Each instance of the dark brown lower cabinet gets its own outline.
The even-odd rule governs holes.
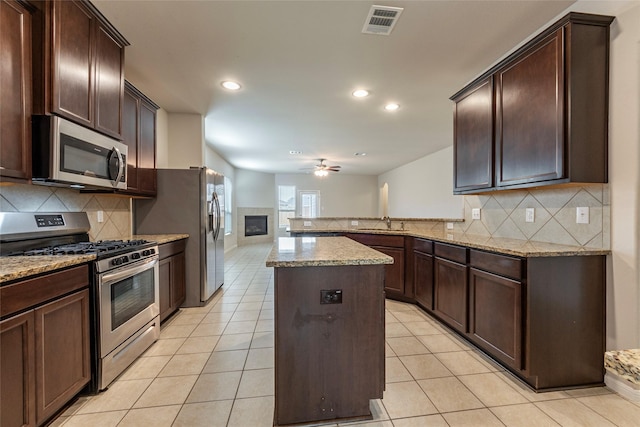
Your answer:
[[[429,310],[433,310],[433,255],[414,249],[413,256],[413,273],[415,292],[415,301],[421,306]]]
[[[0,322],[0,357],[1,373],[0,426],[5,427],[43,425],[77,395],[91,379],[90,358],[88,266],[83,265],[0,286],[0,316],[5,319]]]
[[[35,420],[35,356],[34,331],[34,312],[32,310],[0,322],[0,392],[1,400],[0,425],[9,427],[20,426],[35,426]]]
[[[53,415],[76,395],[91,379],[89,347],[89,291],[86,289],[52,302],[35,310],[36,392],[36,415],[37,425],[41,424]]]
[[[467,333],[467,298],[468,292],[467,269],[466,265],[436,257],[434,263],[434,313],[453,328],[463,333]]]
[[[522,286],[520,282],[476,269],[470,267],[469,274],[469,336],[475,344],[489,352],[496,358],[515,369],[522,369],[522,332],[523,328],[522,309]]]
[[[176,311],[186,299],[185,256],[186,238],[178,241],[166,243],[159,246],[159,290],[160,312],[160,320],[163,321]]]
[[[414,298],[413,287],[405,274],[405,240],[404,236],[359,233],[348,233],[344,236],[370,247],[394,258],[394,263],[385,265],[385,288],[386,296],[390,298],[395,299],[412,302]]]
[[[275,267],[275,414],[274,425],[283,425],[324,421],[371,419],[370,399],[382,398],[385,380],[384,307],[384,294],[383,287],[384,265],[365,265],[359,266]],[[340,303],[323,303],[322,290],[341,290]]]

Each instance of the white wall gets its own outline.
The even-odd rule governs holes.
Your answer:
[[[388,183],[388,211],[390,217],[413,218],[463,218],[464,198],[460,196],[453,196],[453,150],[451,146],[380,175],[378,179],[378,187],[382,188],[384,183]]]
[[[157,112],[156,117],[156,168],[169,168],[169,159],[168,152],[169,148],[168,121],[168,114],[164,109],[160,108]]]
[[[378,213],[378,199],[377,176],[343,175],[338,173],[330,173],[328,177],[320,178],[310,174],[275,174],[275,185],[295,185],[297,191],[303,190],[320,191],[321,217],[376,217]]]
[[[640,217],[639,198],[640,180],[640,128],[640,4],[636,3],[631,7],[619,12],[611,27],[609,153],[609,174],[611,205],[611,243],[612,253],[608,261],[607,302],[607,349],[640,348],[640,290],[639,247],[640,241],[638,223]],[[593,7],[587,2],[581,2],[587,7]]]
[[[202,166],[205,164],[204,121],[202,116],[198,114],[178,114],[172,113],[168,115],[168,168],[188,168],[192,166]]]
[[[276,192],[275,175],[270,173],[264,173],[246,170],[242,169],[238,169],[236,173],[236,181],[237,195],[236,199],[238,207],[257,208],[276,208]]]

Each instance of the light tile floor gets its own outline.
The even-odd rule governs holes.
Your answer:
[[[182,309],[163,325],[160,339],[104,392],[97,396],[82,397],[52,424],[56,426],[209,426],[256,427],[272,425],[274,401],[273,302],[273,270],[264,266],[270,245],[242,246],[226,254],[225,285],[206,307]],[[372,401],[373,421],[356,425],[374,427],[459,426],[640,426],[640,405],[628,401],[604,387],[536,394],[415,306],[390,300],[386,304],[386,389],[383,400]]]

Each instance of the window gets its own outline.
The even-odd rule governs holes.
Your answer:
[[[306,218],[315,218],[319,216],[320,199],[320,195],[319,191],[299,191],[300,211],[301,217]]]
[[[225,235],[231,234],[233,232],[232,219],[232,181],[225,176],[224,179],[225,190],[224,197],[225,212],[224,216],[225,226]]]
[[[285,228],[289,226],[289,222],[288,219],[295,217],[296,207],[296,186],[279,185],[278,188],[279,207],[278,216],[278,224],[279,228]]]

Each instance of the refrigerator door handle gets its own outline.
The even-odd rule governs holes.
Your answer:
[[[219,236],[220,224],[220,207],[219,200],[217,194],[218,193],[213,192],[212,196],[215,212],[215,226],[211,225],[214,227],[213,232],[213,238],[215,242],[218,238]]]

